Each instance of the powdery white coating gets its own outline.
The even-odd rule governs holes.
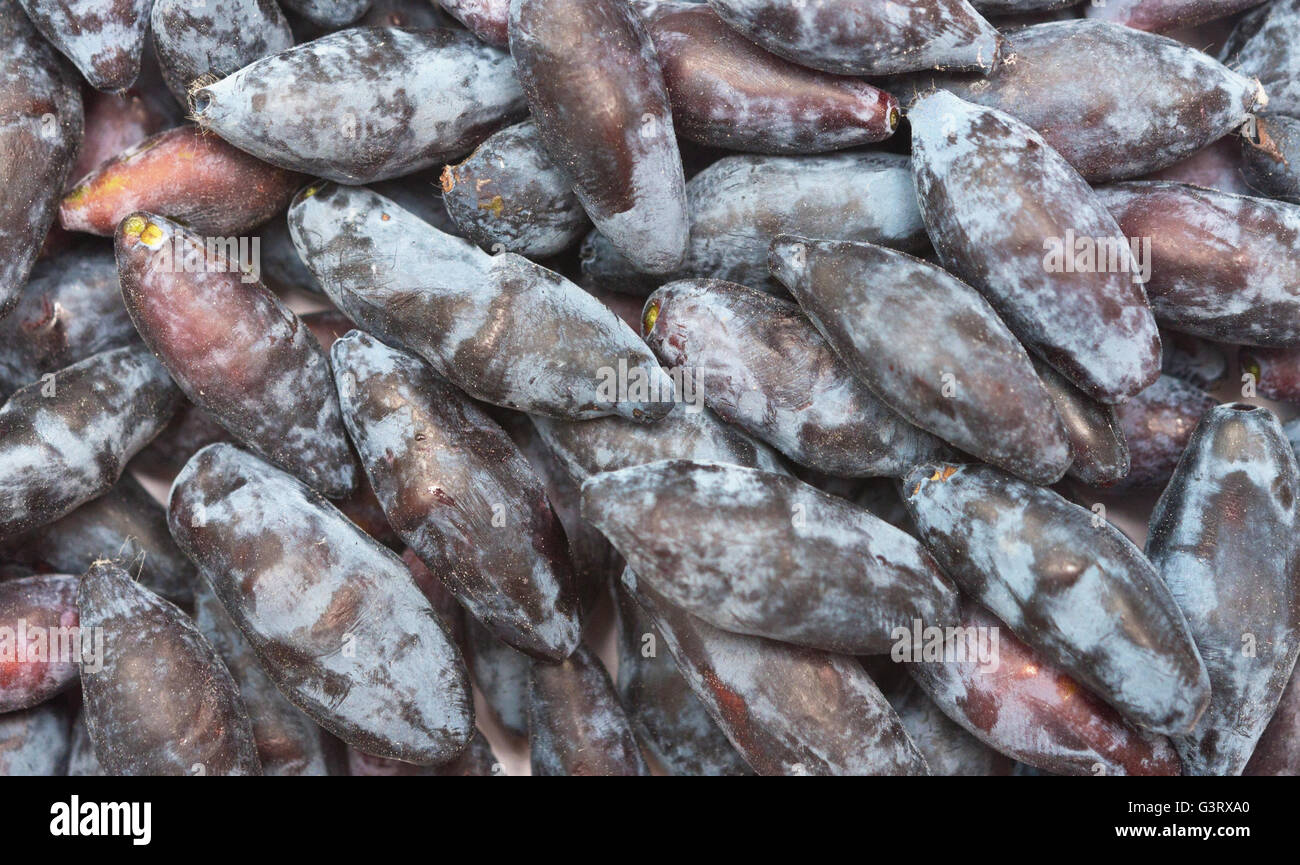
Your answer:
[[[617,615],[617,687],[619,696],[643,747],[671,774],[684,776],[728,776],[753,774],[748,765],[731,744],[679,671],[660,634],[635,598],[615,579],[613,586]]]
[[[568,658],[557,664],[536,661],[532,663],[529,686],[529,736],[531,769],[534,776],[646,776],[650,774],[625,711],[601,660],[584,643]]]
[[[1220,59],[1243,75],[1258,78],[1268,97],[1268,109],[1289,116],[1300,116],[1300,2],[1296,0],[1273,0],[1240,19],[1221,52]]]
[[[1222,346],[1193,336],[1172,331],[1162,331],[1162,373],[1182,380],[1199,388],[1212,389],[1226,378],[1229,371],[1227,354]]]
[[[1011,113],[1034,129],[1088,180],[1095,183],[1140,176],[1170,165],[1213,142],[1240,126],[1263,100],[1258,83],[1227,68],[1202,51],[1168,38],[1106,22],[1067,20],[1017,28],[1001,63],[989,76],[920,74],[895,85],[895,93],[924,93],[938,86],[971,101]]]
[[[998,619],[971,602],[964,603],[962,628],[998,630],[998,665],[984,665],[976,659],[957,660],[955,637],[945,643],[946,660],[907,664],[913,679],[946,715],[986,745],[1021,762],[1053,773],[1072,775],[1179,775],[1179,760],[1168,739],[1138,730],[1109,706],[1036,651],[1016,638]]]
[[[905,684],[898,693],[887,693],[887,697],[913,742],[923,754],[934,776],[1009,776],[1015,761],[985,744],[943,713],[921,688],[912,684]]]
[[[1108,487],[1115,491],[1148,488],[1163,488],[1174,470],[1192,432],[1203,415],[1218,403],[1214,398],[1199,388],[1171,375],[1162,374],[1156,382],[1127,402],[1115,408],[1130,454],[1130,471],[1124,478]]]
[[[679,405],[664,419],[654,424],[639,425],[617,418],[578,422],[559,421],[537,416],[532,419],[543,439],[561,461],[574,480],[580,484],[593,475],[666,459],[681,459],[729,463],[775,472],[785,471],[779,456],[765,445],[750,438],[740,431],[720,421],[707,410],[692,412]]]
[[[176,478],[170,494],[169,522],[174,538],[201,570],[283,694],[329,732],[369,753],[424,765],[448,761],[466,746],[474,725],[469,685],[461,656],[400,558],[359,530],[324,499],[291,476],[230,445],[216,443],[197,453]]]
[[[205,76],[224,77],[262,57],[288,49],[293,45],[294,39],[288,23],[275,0],[154,0],[150,17],[154,50],[168,87],[182,105],[186,104],[190,86],[195,80]]]
[[[355,21],[363,15],[370,4],[370,0],[281,0],[283,6],[322,27],[338,28]]]
[[[78,506],[110,490],[128,461],[167,424],[181,396],[165,370],[142,345],[136,344],[96,354],[17,391],[0,410],[0,540],[64,516]]]
[[[195,120],[237,147],[275,165],[345,183],[361,184],[407,174],[463,155],[495,128],[523,114],[525,103],[508,54],[478,42],[470,34],[438,28],[420,31],[383,27],[365,27],[340,31],[254,62],[193,94]]]
[[[722,18],[733,27],[768,50],[802,65],[833,73],[859,75],[885,75],[931,68],[988,69],[994,64],[1002,43],[997,31],[964,0],[892,0],[887,4],[863,0],[821,0],[799,4],[777,0],[708,0]]]
[[[657,462],[597,475],[583,484],[582,514],[613,542],[639,576],[678,607],[722,629],[850,654],[886,653],[895,644],[895,628],[912,626],[915,619],[944,627],[956,618],[956,591],[927,552],[912,537],[875,517],[870,512],[787,476],[732,465],[677,460]]]
[[[264,669],[252,648],[231,619],[209,586],[204,583],[197,587],[195,603],[195,623],[228,668],[239,689],[240,696],[249,716],[258,755],[266,776],[328,775],[322,730],[315,722],[282,695]]]
[[[221,255],[210,255],[203,238],[175,222],[153,214],[139,213],[122,221],[115,241],[124,303],[138,331],[187,397],[240,441],[329,496],[341,499],[356,489],[358,468],[348,445],[327,357],[312,333],[284,303],[258,280],[249,282]],[[126,230],[132,218],[148,221],[143,233],[132,234]],[[203,272],[188,272],[179,259],[192,256]]]
[[[0,581],[0,626],[8,630],[5,652],[9,657],[0,659],[0,713],[29,708],[53,697],[78,679],[78,666],[73,659],[60,656],[60,644],[64,642],[57,634],[67,632],[75,643],[78,614],[76,601],[78,580],[76,576],[45,575]],[[18,633],[28,634],[27,643],[19,642]]]
[[[571,179],[574,191],[599,232],[640,269],[652,273],[669,273],[683,262],[689,230],[684,176],[668,96],[655,48],[640,18],[624,0],[511,0],[509,24],[510,51],[543,145],[553,160]]]
[[[1218,341],[1259,346],[1300,345],[1300,242],[1300,206],[1279,201],[1234,195],[1171,182],[1152,181],[1117,184],[1098,189],[1098,196],[1115,217],[1126,236],[1151,238],[1152,277],[1147,287],[1154,312],[1164,326]]]
[[[1173,596],[1140,551],[1113,525],[1045,488],[1033,486],[988,466],[920,465],[902,481],[905,501],[926,546],[962,589],[1000,618],[1022,639],[1136,723],[1155,732],[1180,733],[1190,729],[1208,702],[1210,683],[1187,624]]]
[[[1295,456],[1275,416],[1267,409],[1238,403],[1213,408],[1198,425],[1170,482],[1152,512],[1146,552],[1181,606],[1208,669],[1212,691],[1209,707],[1191,734],[1174,739],[1188,774],[1236,775],[1242,772],[1283,693],[1300,651],[1300,575],[1296,568],[1296,495],[1300,485]]]
[[[1132,272],[1049,273],[1045,266],[1045,241],[1065,238],[1068,230],[1076,237],[1113,239],[1121,248],[1120,264],[1131,264],[1126,237],[1084,179],[1032,129],[1004,112],[963,101],[941,90],[919,101],[909,113],[913,146],[912,162],[919,204],[928,233],[947,269],[982,292],[1022,342],[1093,398],[1106,403],[1121,402],[1149,385],[1160,373],[1160,345],[1156,324],[1142,286],[1133,282]]]
[[[772,272],[787,286],[813,324],[856,375],[903,418],[962,449],[1038,483],[1059,481],[1070,463],[1070,447],[1062,421],[1022,347],[978,292],[932,264],[883,247],[849,242],[820,241],[782,235],[773,241],[769,258]]]
[[[73,62],[92,86],[106,92],[122,91],[133,84],[138,74],[149,20],[150,0],[18,0],[40,32]]]
[[[661,61],[673,113],[674,127],[681,136],[708,145],[754,153],[816,153],[883,140],[892,134],[899,118],[897,99],[865,82],[819,72],[789,62],[762,49],[727,25],[707,3],[637,0],[631,5],[646,21]]]
[[[563,660],[579,645],[580,629],[577,589],[564,532],[526,458],[496,423],[452,386],[436,377],[415,356],[387,346],[355,329],[332,345],[331,357],[348,431],[390,525],[472,614],[502,639],[524,652],[553,661]]]
[[[945,448],[939,440],[909,424],[858,381],[795,304],[742,285],[718,280],[682,280],[663,286],[646,301],[647,323],[654,314],[654,325],[644,337],[666,367],[682,369],[710,409],[803,465],[830,474],[850,477],[900,474],[916,462],[938,456]]]
[[[528,736],[529,677],[532,661],[530,657],[503,642],[471,616],[466,616],[466,654],[474,682],[503,726],[516,736]]]
[[[533,259],[558,254],[578,241],[591,225],[566,176],[547,156],[535,125],[530,121],[500,130],[484,141],[463,163],[445,168],[442,175],[443,202],[452,219],[465,235],[490,252],[510,251]]]
[[[17,300],[57,212],[57,204],[83,138],[83,115],[80,80],[37,33],[16,0],[0,0],[0,118],[0,177],[5,178],[5,193],[0,198],[0,316],[5,315]]]
[[[490,44],[506,47],[508,43],[509,0],[438,0],[439,7],[463,24],[481,40]]]
[[[568,280],[511,252],[492,257],[467,241],[441,232],[371,190],[332,186],[304,191],[290,208],[289,223],[295,245],[334,303],[351,319],[380,338],[420,355],[434,370],[476,399],[532,413],[582,420],[615,414],[643,421],[655,421],[672,409],[672,384],[648,348],[612,310]],[[606,371],[616,371],[626,366],[628,389],[625,395],[602,387]],[[648,382],[649,399],[632,389],[634,373]]]
[[[68,754],[70,742],[69,718],[63,706],[51,702],[23,711],[0,714],[0,777],[29,776],[56,776],[62,773]]]
[[[885,153],[858,153],[797,157],[738,155],[718,160],[693,177],[686,187],[691,219],[690,241],[685,262],[673,273],[652,281],[640,273],[597,232],[589,235],[582,248],[583,277],[604,289],[645,295],[671,279],[694,277],[722,279],[780,294],[782,288],[768,272],[767,251],[772,238],[783,233],[864,241],[913,250],[926,242],[907,155]]]
[[[854,658],[721,630],[673,607],[666,599],[627,568],[622,582],[658,629],[683,676],[746,762],[760,775],[928,775],[928,766],[887,701]]]
[[[95,247],[66,251],[54,259],[38,262],[12,311],[0,321],[0,393],[5,394],[37,379],[43,374],[72,364],[98,352],[122,346],[138,338],[122,304],[115,260],[109,251]]]
[[[1267,775],[1300,775],[1300,677],[1293,672],[1291,679],[1277,705],[1268,726],[1259,739],[1252,756],[1243,773],[1248,776]]]
[[[96,755],[108,775],[262,775],[251,725],[235,682],[219,656],[187,615],[136,583],[122,567],[111,561],[96,562],[81,580],[78,595],[82,629],[102,633],[103,655],[92,665],[83,658],[81,679],[87,729]]]

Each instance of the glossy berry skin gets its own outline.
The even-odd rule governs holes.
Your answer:
[[[645,339],[666,367],[682,370],[703,397],[705,404],[724,420],[765,441],[802,465],[839,476],[897,475],[916,462],[940,454],[943,444],[905,421],[860,383],[795,304],[755,289],[721,280],[689,279],[666,284],[647,299],[643,319]]]
[[[53,521],[108,491],[118,479],[127,462],[165,426],[179,402],[181,395],[162,366],[139,343],[97,354],[19,389],[0,410],[0,540]]]
[[[471,616],[465,616],[465,654],[474,682],[503,727],[513,735],[524,737],[528,736],[529,696],[529,683],[532,658],[502,641]]]
[[[265,776],[329,775],[321,730],[315,722],[283,696],[262,666],[251,646],[239,631],[210,587],[203,583],[196,588],[195,623],[227,667],[239,690],[240,697],[249,717],[257,753]]]
[[[767,250],[772,238],[783,233],[866,241],[903,249],[915,249],[927,243],[906,155],[865,152],[806,157],[739,155],[722,158],[691,178],[686,188],[691,218],[689,249],[681,267],[659,279],[647,279],[598,232],[591,233],[582,245],[582,266],[585,283],[624,293],[647,295],[666,282],[689,277],[722,279],[780,294],[782,288],[768,271]]]
[[[147,447],[143,449],[131,463],[131,467],[148,474],[170,477],[180,470],[193,454],[209,444],[235,441],[230,433],[201,409],[183,397],[181,403],[171,421]]]
[[[115,261],[110,251],[99,247],[87,247],[67,251],[54,260],[38,262],[12,311],[0,321],[0,392],[7,394],[47,373],[75,363],[98,352],[126,345],[139,339],[122,303]]]
[[[965,603],[961,626],[968,629],[983,628],[991,644],[996,629],[997,650],[996,663],[984,664],[967,650],[965,657],[957,654],[970,641],[951,636],[944,645],[946,657],[904,664],[914,681],[952,720],[989,747],[1019,761],[1057,775],[1180,775],[1180,761],[1168,738],[1139,730],[1065,671],[1016,637],[1005,625],[987,611],[969,601]]]
[[[880,691],[854,659],[776,641],[722,631],[680,610],[628,569],[621,580],[657,628],[683,676],[737,750],[758,775],[927,775],[929,767]]]
[[[1149,32],[1162,33],[1181,28],[1189,28],[1211,20],[1228,17],[1258,4],[1258,0],[1108,0],[1101,4],[1089,4],[1084,7],[1084,14],[1087,19],[1112,22],[1126,27]]]
[[[551,509],[543,485],[507,434],[472,402],[428,370],[414,355],[394,349],[357,330],[333,344],[332,361],[346,425],[390,524],[471,613],[503,640],[524,652],[556,662],[568,656],[578,645],[580,631],[577,586],[562,525]]]
[[[1070,463],[1069,444],[1062,421],[1022,347],[980,293],[936,266],[884,247],[848,242],[821,241],[782,235],[773,241],[770,257],[773,273],[788,287],[808,317],[853,372],[902,417],[958,447],[1035,482],[1050,483],[1060,478]]]
[[[1261,87],[1237,67],[1228,68],[1201,51],[1168,38],[1104,22],[1069,19],[1017,29],[1003,64],[990,75],[919,75],[895,91],[925,93],[933,87],[945,88],[962,98],[1012,114],[1042,135],[1044,140],[1092,183],[1139,177],[1178,162],[1240,126],[1263,101]]]
[[[1223,346],[1187,334],[1161,330],[1162,352],[1162,373],[1182,380],[1199,388],[1211,389],[1224,380],[1229,372],[1228,359]]]
[[[169,527],[178,545],[193,559],[281,692],[328,731],[368,753],[423,765],[445,762],[459,755],[474,729],[472,703],[463,660],[440,621],[398,557],[362,532],[322,497],[290,475],[231,445],[215,444],[196,453],[172,485],[168,511]]]
[[[1160,373],[1160,346],[1156,322],[1128,252],[1129,245],[1120,228],[1085,181],[1038,133],[1008,114],[965,101],[942,90],[923,99],[910,112],[916,190],[928,233],[945,267],[983,293],[1021,341],[1092,398],[1105,403],[1121,402],[1149,385]],[[1052,239],[1064,244],[1068,234],[1114,245],[1115,267],[1059,268],[1049,258]]]
[[[1045,488],[1033,486],[988,466],[921,465],[902,481],[905,501],[925,544],[961,589],[1008,624],[1018,637],[1140,726],[1156,732],[1181,733],[1191,728],[1209,701],[1209,679],[1187,624],[1169,590],[1139,550],[1109,523]]]
[[[0,198],[0,317],[7,313],[17,301],[57,212],[57,204],[83,138],[83,113],[81,93],[76,77],[37,32],[15,0],[0,1],[0,110],[7,119],[0,131],[0,175],[6,179],[6,194]]]
[[[491,256],[464,240],[439,231],[389,200],[370,191],[330,185],[301,192],[290,209],[289,222],[295,244],[337,307],[364,329],[391,344],[419,355],[440,375],[476,399],[531,413],[582,420],[615,414],[645,423],[660,419],[672,409],[672,383],[642,341],[611,310],[561,276],[511,252]],[[624,379],[628,388],[606,387],[609,372]]]
[[[1088,484],[1107,485],[1127,476],[1131,467],[1129,451],[1115,406],[1104,405],[1089,398],[1043,361],[1036,357],[1031,359],[1040,380],[1049,394],[1062,421],[1069,441],[1071,460],[1067,475]]]
[[[120,222],[133,212],[143,210],[177,220],[199,234],[225,236],[243,234],[265,222],[284,207],[307,178],[259,160],[190,124],[156,134],[97,167],[65,195],[60,205],[60,222],[65,229],[112,237]]]
[[[629,721],[608,674],[598,657],[583,644],[568,658],[555,664],[534,660],[530,674],[529,717],[529,737],[532,774],[536,776],[646,776],[650,774]]]
[[[464,753],[451,761],[437,766],[418,766],[368,754],[351,747],[347,749],[348,774],[355,776],[416,776],[439,777],[449,776],[478,777],[496,776],[505,774],[487,739],[476,728]]]
[[[180,123],[185,112],[168,90],[155,63],[146,63],[141,75],[134,86],[121,94],[90,91],[84,93],[84,136],[77,158],[67,178],[68,186],[73,184],[101,164],[155,134]]]
[[[558,254],[578,242],[591,226],[566,174],[547,156],[534,123],[526,122],[502,129],[489,137],[463,162],[445,167],[440,178],[444,204],[460,232],[491,253],[508,251],[536,259]]]
[[[200,128],[212,131],[240,149],[274,165],[351,184],[361,184],[412,173],[462,155],[497,128],[522,116],[525,104],[509,57],[502,50],[481,44],[469,34],[440,28],[419,31],[385,27],[367,27],[344,30],[256,61],[221,80],[193,92],[193,115]]]
[[[145,211],[123,219],[115,239],[123,299],[138,331],[188,397],[241,441],[331,497],[343,497],[354,491],[358,480],[357,464],[348,447],[337,397],[333,390],[328,359],[308,327],[256,279],[240,271],[226,254],[175,222]]]
[[[1300,3],[1295,0],[1275,0],[1241,17],[1221,52],[1220,59],[1243,75],[1257,78],[1268,96],[1268,110],[1292,117],[1300,117]]]
[[[944,714],[936,704],[920,687],[906,680],[903,685],[893,690],[884,688],[886,695],[911,739],[924,756],[932,774],[936,776],[1009,776],[1016,761],[989,746]],[[871,656],[887,664],[889,656]]]
[[[677,134],[702,144],[750,153],[801,154],[825,152],[880,141],[892,135],[899,121],[898,100],[864,81],[822,73],[790,62],[760,48],[725,23],[711,7],[704,3],[645,0],[632,4],[643,17],[660,57]]]
[[[509,0],[437,0],[441,9],[461,23],[483,42],[502,47],[508,47],[508,32],[510,5]]]
[[[1109,485],[1109,489],[1117,492],[1141,489],[1161,489],[1169,480],[1194,429],[1204,414],[1218,404],[1214,398],[1199,388],[1173,376],[1163,374],[1156,382],[1129,401],[1115,408],[1130,454],[1130,470],[1125,477]]]
[[[575,192],[599,231],[640,270],[661,275],[677,269],[685,256],[689,226],[684,175],[667,92],[656,51],[638,15],[622,0],[511,0],[509,39],[519,78],[546,151],[571,180]]]
[[[675,775],[692,776],[750,775],[752,771],[726,737],[680,673],[660,634],[637,602],[616,579],[613,587],[617,609],[618,667],[617,686],[619,697],[643,747],[667,770]]]
[[[97,561],[81,580],[78,596],[82,628],[103,630],[103,657],[93,664],[83,658],[81,677],[87,727],[98,761],[110,775],[262,775],[252,728],[236,685],[223,662],[195,624],[177,608],[142,588],[118,563]]]
[[[1237,403],[1216,407],[1201,420],[1170,482],[1153,510],[1145,551],[1182,608],[1209,672],[1211,687],[1209,708],[1189,734],[1174,738],[1188,775],[1240,775],[1283,694],[1300,650],[1300,577],[1295,569],[1296,495],[1300,475],[1292,449],[1275,416],[1268,409]]]
[[[1267,398],[1292,403],[1300,401],[1300,346],[1289,348],[1255,348],[1244,346],[1238,350],[1239,367],[1242,373],[1254,376],[1258,395]]]
[[[1264,199],[1232,195],[1182,184],[1162,182],[1132,182],[1103,187],[1097,193],[1127,236],[1151,238],[1151,279],[1145,286],[1156,316],[1166,327],[1210,339],[1240,344],[1275,347],[1300,345],[1300,299],[1294,290],[1300,281],[1300,263],[1291,252],[1300,234],[1300,206]]]
[[[77,577],[60,575],[35,576],[0,582],[0,625],[8,634],[7,645],[0,663],[0,714],[32,707],[48,700],[77,681],[79,672],[75,656],[62,657],[60,647],[75,647],[78,639]],[[29,642],[22,642],[19,634],[27,634]]]
[[[964,0],[908,0],[886,7],[864,0],[837,0],[799,5],[771,0],[710,0],[710,4],[729,25],[771,52],[804,66],[844,75],[887,75],[916,70],[940,68],[989,70],[996,62],[1002,43],[997,31]]]
[[[127,89],[134,83],[139,72],[149,20],[150,0],[114,0],[110,4],[100,0],[18,0],[42,35],[72,61],[91,85],[100,91],[115,92]]]
[[[676,605],[719,628],[837,652],[864,654],[888,651],[894,641],[893,631],[918,619],[942,625],[952,621],[956,610],[955,588],[917,541],[857,506],[786,476],[732,465],[679,460],[658,462],[597,475],[583,485],[583,515],[606,535],[640,577]],[[717,544],[720,537],[729,538],[724,549]]]
[[[288,23],[275,0],[154,0],[150,16],[153,46],[168,87],[182,105],[187,104],[189,90],[195,82],[224,78],[258,59],[290,48],[295,43]]]

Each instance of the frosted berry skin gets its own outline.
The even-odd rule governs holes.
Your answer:
[[[0,1],[0,111],[7,119],[0,131],[0,175],[6,179],[6,191],[0,199],[0,316],[6,315],[17,301],[57,213],[58,201],[83,139],[83,111],[79,80],[34,29],[30,21],[14,0]]]
[[[503,767],[494,754],[490,744],[480,731],[476,729],[463,753],[448,763],[436,766],[418,766],[368,754],[351,747],[347,749],[347,774],[354,776],[418,776],[435,777],[450,776],[483,777],[504,775]]]
[[[181,403],[170,422],[147,447],[142,450],[131,463],[131,467],[148,474],[170,477],[180,470],[193,454],[206,445],[224,441],[234,441],[233,437],[204,411],[183,397]]]
[[[709,5],[702,3],[640,0],[632,5],[645,21],[660,59],[678,134],[702,144],[753,153],[790,154],[819,153],[880,141],[892,135],[899,121],[898,100],[864,81],[824,74],[790,62],[763,50],[727,25]]]
[[[1201,51],[1168,38],[1104,22],[1067,19],[1016,29],[1002,64],[990,75],[950,75],[923,73],[893,85],[897,94],[924,93],[936,87],[951,91],[959,97],[1010,113],[1040,133],[1045,141],[1092,183],[1139,177],[1178,162],[1241,126],[1263,101],[1260,85],[1248,76],[1262,74],[1226,67]],[[1271,109],[1274,90],[1265,82]]]
[[[626,713],[602,662],[588,646],[582,645],[568,658],[558,663],[532,662],[530,674],[529,711],[529,741],[532,774],[536,776],[646,776],[650,774]]]
[[[919,101],[911,111],[913,169],[922,216],[936,250],[948,270],[980,291],[1026,347],[1042,357],[1089,396],[1103,403],[1120,403],[1151,384],[1160,372],[1160,343],[1155,320],[1121,228],[1083,178],[1038,133],[1010,115],[939,91]],[[1067,237],[1091,239],[1098,248],[1108,243],[1115,256],[1103,267],[1068,268],[1050,258],[1053,240],[1064,246]]]
[[[921,688],[946,715],[987,746],[1018,761],[1055,774],[1072,775],[1180,775],[1180,761],[1169,739],[1138,729],[1068,673],[1016,637],[1002,622],[978,605],[966,601],[960,626],[977,635],[982,628],[991,645],[996,628],[997,655],[994,663],[984,663],[969,651],[970,639],[947,638],[944,660],[920,660],[902,664]]]
[[[1224,380],[1229,372],[1228,357],[1223,346],[1187,334],[1162,330],[1161,334],[1162,348],[1162,374],[1172,376],[1200,388],[1211,389]]]
[[[1130,468],[1129,450],[1115,407],[1101,404],[1089,398],[1043,361],[1036,357],[1031,359],[1040,380],[1050,396],[1063,423],[1069,441],[1071,460],[1067,475],[1088,484],[1107,485],[1126,477]]]
[[[35,706],[53,697],[77,681],[79,672],[75,656],[61,657],[59,645],[75,646],[78,638],[77,576],[43,575],[0,582],[0,624],[9,634],[9,645],[0,664],[0,714]],[[38,641],[44,641],[47,634],[50,641],[39,644],[40,656],[32,656]],[[30,642],[24,644],[17,638],[20,633],[28,633]]]
[[[222,660],[189,617],[135,582],[127,571],[111,560],[94,564],[82,579],[78,593],[81,627],[93,633],[103,629],[102,658],[89,659],[83,654],[81,677],[87,729],[96,755],[105,772],[111,775],[262,775],[251,724],[234,681]]]
[[[1063,423],[1023,348],[979,293],[941,269],[919,259],[878,246],[848,242],[822,241],[784,235],[774,239],[769,256],[773,273],[788,287],[814,326],[862,382],[903,418],[960,448],[1033,481],[1048,484],[1060,479],[1070,463],[1070,446]],[[898,468],[903,472],[919,461],[915,455]]]
[[[336,29],[356,21],[363,16],[370,5],[369,0],[284,0],[282,5],[287,9],[301,16],[317,26]]]
[[[907,156],[899,154],[868,152],[803,157],[739,155],[722,158],[691,178],[686,187],[691,216],[690,244],[681,268],[654,280],[641,273],[597,231],[588,236],[581,249],[584,283],[623,293],[646,295],[673,279],[692,277],[722,279],[775,293],[784,291],[768,270],[767,248],[773,238],[783,233],[871,242],[911,251],[927,244]]]
[[[168,87],[182,105],[187,104],[189,89],[196,80],[223,78],[258,59],[290,48],[295,43],[288,23],[275,0],[154,0],[150,14],[153,47]]]
[[[180,401],[180,393],[163,368],[141,344],[135,344],[97,354],[19,389],[0,410],[0,540],[53,521],[108,491],[119,478],[127,462],[165,426]]]
[[[475,685],[483,695],[496,718],[507,731],[516,736],[524,737],[528,736],[529,694],[529,678],[532,658],[503,642],[471,616],[466,616],[465,654]]]
[[[123,219],[114,238],[124,302],[139,333],[187,396],[236,438],[331,497],[341,498],[355,490],[359,472],[347,440],[327,356],[307,327],[253,275],[247,274],[221,249],[177,223],[154,214],[141,211]]]
[[[1163,374],[1154,384],[1115,409],[1130,455],[1130,470],[1126,476],[1105,486],[1111,491],[1122,492],[1140,489],[1161,489],[1168,482],[1193,431],[1203,415],[1217,405],[1217,400],[1199,388],[1173,376]]]
[[[239,690],[241,700],[248,713],[259,760],[267,776],[328,775],[321,728],[283,696],[263,668],[251,646],[239,631],[210,587],[203,583],[196,587],[195,623],[227,667]]]
[[[1102,4],[1084,6],[1084,14],[1087,19],[1106,21],[1143,31],[1161,33],[1182,28],[1188,28],[1216,19],[1228,17],[1258,4],[1258,0],[1116,0]]]
[[[1295,0],[1278,0],[1264,5],[1241,18],[1221,51],[1220,59],[1242,75],[1257,78],[1268,96],[1268,110],[1292,117],[1300,117],[1300,3]]]
[[[1233,195],[1182,184],[1152,181],[1116,184],[1098,189],[1098,195],[1128,237],[1151,238],[1151,278],[1145,286],[1154,311],[1163,326],[1206,338],[1231,343],[1271,347],[1300,346],[1300,264],[1293,252],[1300,239],[1300,206],[1278,201]]]
[[[256,61],[213,84],[194,91],[192,115],[201,128],[212,131],[236,147],[274,165],[351,184],[361,184],[408,174],[459,157],[497,128],[522,117],[527,109],[507,53],[478,42],[471,34],[439,28],[420,31],[385,27],[366,27],[340,31]]]
[[[1240,148],[1242,166],[1241,171],[1249,188],[1245,190],[1228,190],[1245,194],[1255,194],[1300,205],[1300,119],[1277,114],[1256,117],[1255,135],[1242,137]]]
[[[915,619],[944,626],[956,618],[956,590],[932,558],[914,539],[859,507],[786,476],[731,465],[685,461],[663,461],[601,474],[583,484],[583,515],[606,535],[643,581],[683,609],[719,628],[832,651],[857,654],[886,652],[894,645],[896,627],[910,627]],[[718,546],[720,536],[728,539],[725,549]]]
[[[60,205],[60,222],[65,229],[112,237],[120,222],[134,211],[147,211],[179,221],[199,234],[227,236],[249,232],[282,210],[307,178],[259,160],[190,124],[158,133],[95,168],[65,195]]]
[[[18,0],[35,26],[47,40],[73,62],[90,84],[100,91],[117,92],[130,88],[140,71],[141,58],[149,23],[150,0],[22,0]]]
[[[1009,776],[1016,761],[987,745],[947,716],[919,686],[905,680],[903,685],[892,689],[882,688],[911,739],[924,756],[933,776]],[[889,663],[888,656],[872,656],[884,663]]]
[[[906,0],[887,7],[864,0],[837,0],[799,5],[773,0],[710,0],[710,4],[730,26],[766,49],[799,65],[845,75],[887,75],[916,70],[940,68],[989,70],[996,61],[1002,43],[997,31],[964,0]]]
[[[115,261],[110,251],[100,248],[78,248],[64,253],[52,260],[38,262],[11,312],[0,321],[0,393],[7,394],[47,373],[72,364],[98,352],[123,346],[139,339],[122,303]]]
[[[465,240],[444,233],[370,190],[329,185],[302,191],[289,210],[289,225],[295,244],[335,305],[359,326],[388,343],[419,355],[440,375],[478,400],[531,413],[580,420],[615,414],[641,422],[655,422],[673,409],[673,384],[644,343],[613,311],[563,277],[511,252],[492,256]]]
[[[1295,568],[1297,467],[1295,455],[1275,416],[1268,409],[1237,403],[1215,407],[1201,421],[1152,514],[1146,552],[1183,611],[1209,672],[1211,695],[1209,707],[1193,730],[1174,739],[1188,775],[1240,775],[1283,694],[1300,650],[1300,579]]]
[[[1242,774],[1248,776],[1294,776],[1300,773],[1300,678],[1293,674],[1268,725],[1258,741],[1249,762]]]
[[[906,422],[856,378],[795,304],[747,286],[718,280],[690,279],[666,284],[647,299],[643,316],[644,338],[666,367],[683,370],[708,407],[726,421],[765,441],[802,465],[838,476],[898,475],[916,462],[940,455],[946,449],[941,441]]]
[[[428,766],[454,759],[466,745],[473,728],[472,702],[463,660],[440,621],[398,557],[357,528],[321,496],[291,476],[248,453],[226,444],[215,444],[197,453],[177,477],[170,494],[168,517],[173,538],[199,568],[281,692],[329,732],[368,753]]]
[[[684,176],[668,95],[653,43],[638,15],[622,0],[511,0],[509,39],[519,78],[546,151],[571,180],[576,194],[597,228],[639,270],[657,274],[669,273],[679,267],[686,253],[689,224]]]
[[[620,700],[643,747],[671,774],[686,776],[715,776],[750,775],[752,771],[731,744],[680,673],[660,634],[637,602],[616,578],[613,585],[617,614],[618,666],[617,688]]]
[[[508,31],[510,7],[510,0],[438,0],[441,9],[461,23],[483,42],[502,47],[508,47]]]
[[[882,694],[854,658],[721,630],[679,609],[628,569],[621,581],[659,631],[680,672],[740,754],[758,775],[928,775],[927,764]]]
[[[109,491],[77,508],[62,518],[0,544],[0,556],[10,561],[27,563],[41,571],[84,573],[96,560],[114,558],[130,562],[133,577],[149,590],[186,609],[192,606],[198,577],[194,566],[173,542],[167,528],[165,510],[132,475],[126,473]]]
[[[459,231],[489,252],[509,251],[535,259],[555,255],[577,243],[591,226],[566,174],[547,156],[534,123],[526,122],[499,130],[483,142],[464,162],[446,167],[441,176],[442,200]]]
[[[357,330],[334,343],[332,361],[347,428],[390,524],[473,615],[507,643],[527,653],[556,662],[577,648],[580,632],[578,589],[562,524],[551,509],[543,485],[507,434],[468,398],[437,377],[414,355],[394,349]]]
[[[30,709],[0,714],[0,777],[27,776],[57,776],[63,771],[70,747],[70,719],[66,708],[56,701],[45,703]]]
[[[1192,728],[1210,699],[1210,682],[1190,630],[1172,595],[1141,551],[1108,522],[1045,488],[1033,486],[988,466],[919,465],[902,483],[905,501],[924,544],[960,588],[1004,621],[1018,637],[1138,725],[1158,733],[1182,733]]]

